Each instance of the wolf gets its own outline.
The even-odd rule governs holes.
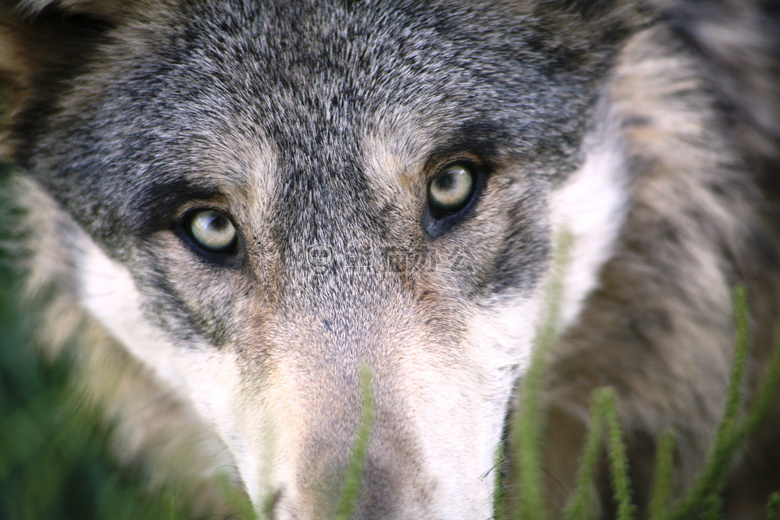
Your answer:
[[[17,209],[29,308],[40,316],[40,342],[50,355],[78,344],[76,380],[117,426],[116,445],[123,460],[145,459],[160,482],[177,475],[189,482],[196,511],[217,507],[212,476],[228,467],[257,508],[269,507],[278,520],[333,518],[361,420],[361,370],[370,372],[374,411],[354,518],[470,520],[492,518],[496,459],[531,358],[562,235],[569,237],[559,296],[560,315],[545,388],[544,470],[550,477],[549,508],[554,514],[573,485],[578,454],[588,427],[589,394],[601,386],[614,387],[640,515],[648,500],[653,451],[662,432],[673,431],[676,488],[684,490],[700,470],[725,405],[735,338],[733,288],[741,282],[749,295],[751,344],[746,402],[751,400],[769,352],[780,307],[780,181],[780,8],[772,1],[572,0],[5,0],[1,6],[0,72],[7,103],[1,153],[18,168],[4,188]],[[780,489],[780,415],[777,409],[743,451],[724,491],[730,518],[759,518],[769,491]],[[603,481],[594,488],[604,519],[615,514]]]

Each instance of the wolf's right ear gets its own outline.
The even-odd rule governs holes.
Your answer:
[[[508,0],[507,3],[518,17],[523,27],[537,34],[532,43],[535,49],[558,56],[560,63],[577,64],[582,70],[591,72],[594,77],[600,77],[597,71],[610,64],[624,44],[630,37],[653,23],[654,15],[643,0]]]
[[[6,129],[12,127],[17,114],[39,103],[35,100],[54,99],[57,91],[84,68],[94,54],[96,46],[105,41],[110,30],[130,17],[139,14],[146,2],[142,0],[0,0],[0,97],[4,102],[0,112]],[[3,135],[0,156],[8,158],[12,153],[8,135]]]
[[[616,45],[652,22],[653,17],[651,10],[647,8],[646,2],[634,0],[525,0],[519,3],[519,8],[542,29],[553,42],[558,41],[574,47],[579,46],[591,52]]]

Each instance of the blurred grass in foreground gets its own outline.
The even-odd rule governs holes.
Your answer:
[[[144,486],[145,479],[141,468],[120,468],[112,458],[108,441],[111,430],[103,425],[96,411],[80,406],[68,384],[68,359],[62,359],[49,363],[41,360],[33,347],[29,331],[16,300],[14,273],[12,262],[13,246],[8,247],[9,233],[7,220],[0,220],[0,520],[80,520],[159,519],[188,518],[187,509],[167,490],[148,492]],[[0,190],[8,173],[6,167],[0,170]]]

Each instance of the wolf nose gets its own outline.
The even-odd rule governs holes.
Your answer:
[[[342,463],[335,463],[315,477],[303,494],[307,503],[303,508],[310,511],[312,520],[332,519],[338,513],[351,512],[351,518],[355,520],[381,519],[387,520],[418,517],[402,510],[411,503],[417,502],[414,496],[409,496],[413,490],[404,488],[403,482],[409,482],[408,476],[402,474],[405,469],[401,466],[388,466],[371,457],[361,462],[362,466],[359,485],[351,488],[346,482],[355,475],[349,475],[349,466]]]
[[[287,486],[288,493],[282,493],[276,511],[278,518],[302,520],[331,520],[339,513],[350,513],[349,517],[355,520],[387,520],[421,518],[436,518],[435,512],[426,510],[425,501],[431,490],[419,467],[419,458],[414,457],[415,450],[402,444],[373,442],[363,461],[353,459],[353,453],[342,444],[336,447],[321,438],[311,444],[296,473],[296,480],[292,486]],[[350,490],[346,484],[349,479],[359,478],[359,484]],[[356,464],[360,467],[358,475],[354,470]]]

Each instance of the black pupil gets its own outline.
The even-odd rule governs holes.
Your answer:
[[[227,219],[221,216],[217,216],[209,223],[209,227],[212,227],[215,231],[220,232],[224,230],[228,227],[228,223]]]
[[[445,174],[437,178],[436,183],[439,188],[443,190],[449,189],[454,185],[455,181],[455,175],[450,172],[446,172]]]

